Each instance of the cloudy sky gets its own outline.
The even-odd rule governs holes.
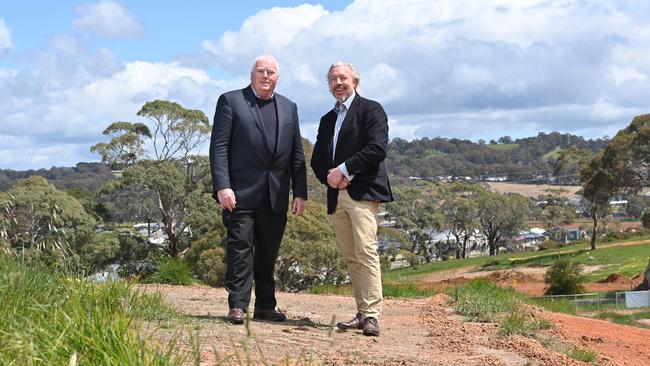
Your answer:
[[[203,110],[211,119],[219,93],[247,85],[253,57],[262,53],[273,53],[281,62],[281,75],[277,91],[298,103],[303,135],[313,141],[318,118],[334,104],[324,80],[328,66],[337,59],[355,63],[361,72],[362,94],[382,102],[389,116],[390,136],[408,139],[437,136],[487,140],[506,135],[516,138],[554,131],[567,132],[591,138],[613,135],[639,114],[650,113],[650,2],[628,0],[491,0],[340,0],[313,2],[240,0],[232,2],[191,0],[177,1],[88,1],[60,0],[55,2],[20,0],[0,6],[0,168],[22,169],[73,166],[76,162],[99,160],[88,148],[105,137],[100,132],[113,121],[145,122],[135,115],[144,102],[156,99],[175,100],[187,108]]]

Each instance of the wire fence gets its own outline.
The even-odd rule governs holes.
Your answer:
[[[590,293],[566,295],[548,295],[535,298],[550,301],[567,300],[574,304],[578,308],[592,308],[599,309],[607,307],[608,308],[626,308],[625,292],[615,292],[611,293]]]

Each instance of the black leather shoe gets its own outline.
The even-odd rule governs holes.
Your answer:
[[[227,318],[231,323],[236,324],[244,324],[245,320],[244,312],[243,309],[239,308],[233,308],[229,310],[227,317]]]
[[[278,322],[284,322],[287,318],[285,314],[281,311],[277,309],[265,309],[255,308],[254,311],[253,319],[264,320]]]
[[[353,319],[349,321],[345,322],[339,322],[335,325],[340,329],[342,330],[353,329],[363,329],[363,324],[362,317],[361,313],[357,313]]]
[[[363,320],[363,335],[368,336],[379,336],[380,331],[378,321],[376,318],[372,317],[368,317]]]

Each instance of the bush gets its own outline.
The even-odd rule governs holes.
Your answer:
[[[149,253],[149,249],[145,238],[140,235],[134,234],[130,232],[120,234],[118,238],[120,247],[118,255],[121,262],[141,261],[146,259]]]
[[[578,263],[562,259],[555,262],[548,270],[545,275],[544,280],[547,286],[545,294],[550,295],[558,295],[575,294],[584,292],[584,286],[585,278],[582,274],[582,265]]]
[[[404,259],[404,260],[408,262],[410,267],[412,268],[416,268],[417,267],[421,264],[420,259],[418,255],[410,251],[402,250],[400,253]]]
[[[147,282],[164,284],[185,285],[191,285],[194,281],[192,277],[190,269],[186,262],[180,259],[174,258],[168,258],[162,260],[158,263],[158,267],[152,276],[148,278]]]
[[[219,248],[221,247],[220,243],[221,239],[218,237],[210,235],[203,235],[197,239],[193,240],[188,250],[184,253],[184,258],[191,268],[196,271],[196,266],[203,252],[212,249]]]
[[[101,268],[115,259],[118,253],[120,245],[118,238],[114,233],[99,233],[93,235],[90,242],[80,248],[80,255],[82,263],[87,269],[94,269]]]
[[[211,286],[217,286],[222,284],[225,277],[226,270],[225,255],[225,250],[219,247],[203,251],[200,256],[195,268],[195,272],[202,281]]]

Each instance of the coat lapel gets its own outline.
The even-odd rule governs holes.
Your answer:
[[[276,93],[275,102],[278,122],[277,127],[278,128],[277,135],[277,140],[275,150],[276,156],[282,148],[286,146],[292,146],[285,142],[287,136],[285,136],[286,131],[287,127],[286,125],[291,119],[285,115],[284,105],[281,101]],[[273,153],[273,150],[270,152]]]

